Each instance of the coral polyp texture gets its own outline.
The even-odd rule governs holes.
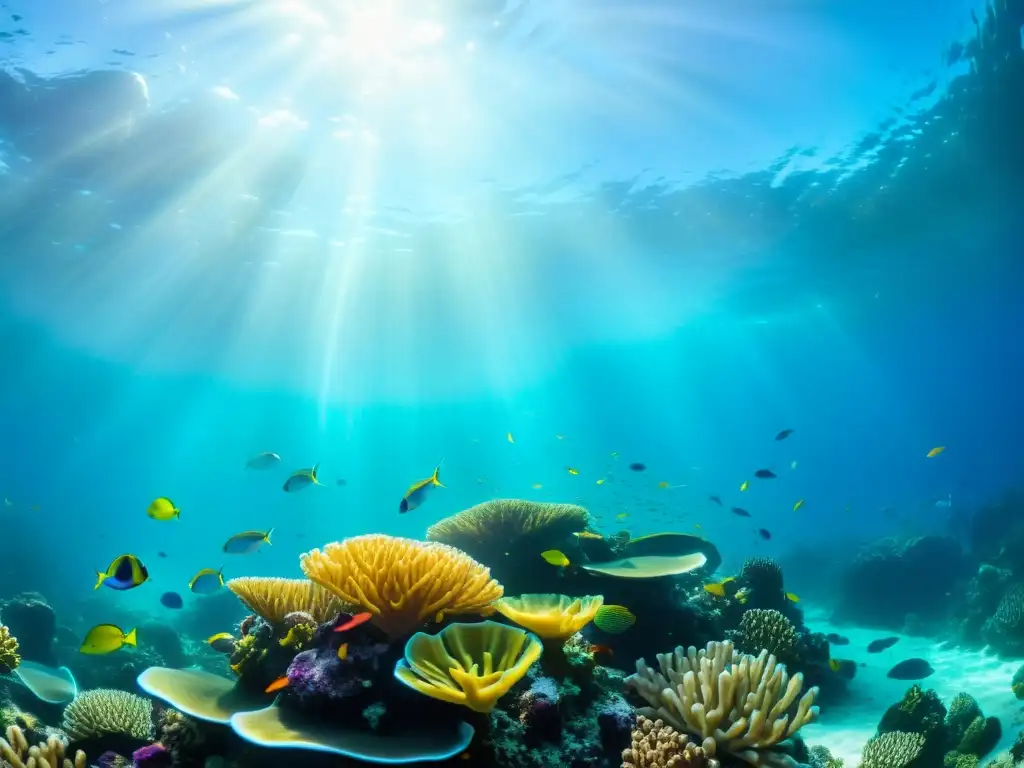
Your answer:
[[[746,611],[742,616],[736,639],[737,646],[744,652],[756,654],[764,650],[784,662],[794,662],[799,654],[799,639],[793,623],[777,610],[752,609]]]
[[[693,743],[686,737],[660,720],[653,721],[643,716],[639,716],[633,733],[631,746],[622,752],[623,768],[719,768],[718,761],[707,756],[703,748]]]
[[[489,621],[472,624],[452,624],[436,635],[417,633],[407,642],[404,657],[395,668],[395,677],[411,688],[433,698],[465,706],[477,712],[489,712],[500,698],[517,682],[525,676],[530,667],[541,655],[543,649],[539,639],[523,630]]]
[[[463,552],[447,545],[375,534],[355,537],[326,545],[323,550],[315,549],[301,556],[301,566],[306,576],[346,602],[359,606],[372,614],[374,624],[393,638],[408,635],[429,620],[439,621],[451,614],[489,615],[494,611],[493,603],[502,596],[503,590],[487,568]]]
[[[65,746],[61,740],[55,736],[51,736],[45,741],[35,746],[30,746],[25,735],[19,726],[14,725],[7,728],[5,738],[0,738],[0,765],[4,768],[87,768],[87,756],[79,749],[72,758],[65,755]]]
[[[892,731],[877,736],[868,741],[863,750],[860,768],[906,768],[916,760],[925,744],[925,738],[922,734],[908,732]]]
[[[593,620],[604,601],[603,596],[588,596],[576,598],[555,594],[528,594],[517,597],[505,597],[495,603],[497,611],[510,620],[529,630],[545,640],[555,640],[563,642],[578,632]]]
[[[442,520],[428,528],[427,535],[428,540],[445,543],[472,552],[475,546],[487,542],[500,542],[504,545],[525,536],[541,535],[554,540],[585,530],[589,522],[589,514],[585,508],[570,504],[546,503],[512,499],[499,499],[482,503]]]
[[[64,709],[62,727],[72,740],[76,741],[110,734],[127,736],[141,740],[151,739],[153,735],[153,706],[151,700],[124,691],[112,689],[93,689],[81,693]]]
[[[657,655],[659,669],[650,668],[642,659],[637,662],[637,671],[626,680],[651,706],[638,711],[644,716],[661,720],[678,731],[698,739],[709,757],[728,755],[756,766],[791,766],[797,763],[786,752],[786,741],[802,727],[817,718],[818,710],[814,703],[818,688],[812,688],[800,696],[803,686],[802,674],[789,676],[784,666],[763,650],[757,657],[736,653],[731,642],[710,642],[706,649],[678,647],[674,653]]]
[[[279,626],[285,623],[285,618],[291,613],[304,613],[310,615],[317,624],[325,623],[350,607],[334,594],[308,579],[298,579],[263,577],[242,577],[229,580],[226,585],[250,610],[273,625]]]
[[[21,658],[18,652],[19,646],[17,639],[11,634],[6,626],[0,625],[0,674],[5,674],[11,672],[20,665]]]

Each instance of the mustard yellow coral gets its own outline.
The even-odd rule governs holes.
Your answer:
[[[500,499],[482,503],[440,521],[429,528],[427,534],[429,540],[442,542],[472,552],[477,544],[484,542],[500,542],[505,545],[520,537],[541,534],[552,539],[560,539],[585,529],[589,521],[589,515],[586,509],[578,505],[534,502],[514,499]]]
[[[491,577],[488,569],[464,553],[450,546],[376,534],[351,538],[326,545],[323,550],[315,549],[301,556],[301,566],[306,576],[346,602],[360,606],[373,615],[373,622],[393,638],[409,634],[429,619],[440,621],[448,614],[471,614],[488,615],[494,611],[492,603],[503,595],[503,588]]]
[[[495,604],[496,609],[508,619],[533,632],[543,639],[564,641],[579,631],[593,620],[597,612],[603,604],[604,596],[588,596],[581,598],[572,598],[564,595],[552,594],[527,594],[517,597],[504,597]]]
[[[489,712],[503,695],[526,674],[530,666],[541,656],[543,647],[537,638],[521,629],[488,621],[471,624],[452,624],[436,635],[417,633],[406,643],[404,658],[396,666],[395,675],[398,680],[421,693],[446,702],[464,705],[477,712]]]
[[[6,674],[12,671],[19,666],[21,659],[18,653],[19,645],[17,639],[11,634],[6,626],[0,624],[0,673]]]
[[[298,612],[309,613],[319,625],[325,623],[350,607],[335,595],[308,579],[298,579],[263,577],[240,577],[228,581],[226,585],[247,607],[262,618],[274,625],[281,625],[288,614]]]

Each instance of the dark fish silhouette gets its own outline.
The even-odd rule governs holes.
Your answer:
[[[732,507],[732,513],[742,517],[748,517],[746,518],[752,517],[749,512],[741,508],[737,507]]]
[[[836,633],[827,633],[826,638],[830,644],[840,646],[847,645],[851,642],[849,639]]]
[[[724,506],[719,496],[715,495],[710,495],[709,500],[715,503],[720,506]]]
[[[165,592],[160,598],[160,603],[165,607],[172,609],[181,609],[183,606],[183,599],[177,592]]]
[[[168,557],[167,553],[163,551],[160,551],[157,553],[159,558],[166,558]]]
[[[336,485],[342,487],[347,486],[347,480],[346,480],[342,478],[336,480]]]
[[[928,661],[920,658],[911,658],[895,665],[887,674],[887,678],[904,681],[912,681],[924,679],[932,675],[935,671]]]
[[[776,441],[780,441],[785,439],[789,437],[794,431],[793,429],[784,429],[777,434],[775,438]]]
[[[646,465],[640,462],[634,462],[629,465],[629,469],[633,471],[640,472],[644,471],[646,469]]]
[[[762,539],[766,540],[771,540],[772,534],[766,529],[762,528],[758,530],[758,534]]]
[[[867,649],[869,653],[879,653],[895,645],[899,641],[899,637],[887,637],[873,641],[868,645]]]
[[[768,469],[759,469],[754,473],[755,477],[762,479],[772,479],[778,477],[775,473]]]

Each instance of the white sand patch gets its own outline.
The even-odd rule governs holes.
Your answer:
[[[832,646],[832,656],[868,665],[858,668],[856,676],[849,686],[849,699],[826,709],[819,721],[800,730],[808,744],[822,744],[852,768],[858,765],[863,746],[874,734],[879,720],[890,705],[899,701],[913,682],[887,679],[886,674],[897,662],[916,657],[925,658],[935,670],[935,674],[920,682],[925,689],[934,689],[947,707],[957,693],[967,692],[976,698],[985,715],[999,717],[1004,735],[989,757],[1009,748],[1024,725],[1024,708],[1011,691],[1011,679],[1023,660],[1001,660],[991,653],[957,648],[945,648],[931,639],[913,637],[877,630],[835,625],[828,621],[826,613],[809,608],[805,615],[806,623],[815,631],[827,633],[835,632],[850,639],[850,646]],[[872,640],[897,635],[901,640],[883,653],[873,654],[867,653],[867,646]]]

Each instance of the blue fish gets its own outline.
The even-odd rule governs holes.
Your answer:
[[[224,586],[224,580],[222,574],[223,568],[216,570],[208,568],[199,571],[189,583],[189,589],[196,594],[212,594]]]
[[[264,543],[271,544],[271,536],[273,528],[267,531],[247,531],[234,535],[227,540],[223,547],[224,552],[230,554],[248,554],[257,551]]]
[[[115,558],[104,572],[96,571],[97,579],[94,589],[99,589],[102,585],[120,591],[128,590],[141,585],[148,579],[148,571],[140,560],[133,555],[127,554]]]
[[[184,603],[182,597],[177,592],[165,592],[160,599],[160,603],[165,607],[176,610],[183,608]]]
[[[319,462],[311,468],[299,470],[293,473],[286,481],[283,486],[284,492],[296,492],[304,489],[312,485],[321,485],[317,477]]]
[[[440,483],[438,477],[440,464],[436,466],[432,476],[423,480],[417,482],[410,486],[400,503],[399,509],[400,513],[406,513],[415,509],[421,505],[425,500],[430,491],[437,487],[446,487]]]

